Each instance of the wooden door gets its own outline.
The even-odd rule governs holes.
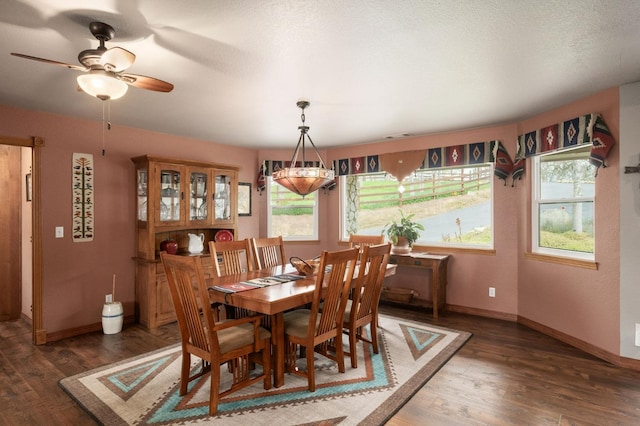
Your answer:
[[[4,187],[0,190],[0,237],[0,321],[14,320],[20,318],[21,312],[21,196],[21,185],[22,179],[20,167],[21,163],[20,158],[21,148],[17,146],[0,145],[0,181]]]

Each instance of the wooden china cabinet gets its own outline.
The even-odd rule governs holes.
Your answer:
[[[178,243],[178,255],[201,256],[206,275],[213,276],[213,267],[208,250],[208,241],[233,238],[237,235],[237,210],[238,166],[145,156],[131,158],[136,168],[137,219],[136,232],[135,279],[136,317],[141,324],[151,329],[176,320],[174,309],[163,266],[159,259],[160,243],[171,238]],[[195,254],[189,252],[189,234],[197,236],[204,235],[203,252]]]

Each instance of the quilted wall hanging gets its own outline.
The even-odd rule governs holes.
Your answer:
[[[74,242],[85,242],[93,240],[94,232],[94,193],[93,178],[94,174],[93,161],[93,157],[91,154],[73,153],[72,166],[72,190],[73,198],[72,238]]]

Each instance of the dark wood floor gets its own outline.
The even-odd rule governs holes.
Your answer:
[[[640,372],[618,368],[541,334],[513,323],[452,313],[443,315],[437,322],[424,313],[383,306],[384,313],[407,317],[473,333],[474,337],[390,420],[389,425],[640,425]],[[58,379],[177,342],[179,338],[176,324],[164,326],[152,332],[136,325],[126,326],[122,333],[111,335],[93,333],[41,346],[32,346],[29,326],[21,321],[0,324],[0,425],[94,425],[94,421],[57,386]]]

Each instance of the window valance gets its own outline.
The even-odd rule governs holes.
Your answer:
[[[527,157],[576,147],[585,144],[591,144],[590,161],[598,170],[601,166],[606,168],[605,159],[615,142],[609,130],[601,116],[596,113],[591,113],[518,136],[516,160],[521,160]]]
[[[434,148],[429,148],[425,150],[415,151],[408,151],[410,155],[419,155],[422,159],[420,164],[416,169],[426,170],[450,167],[460,167],[481,164],[490,162],[494,162],[494,155],[493,150],[498,141],[485,141],[468,144]],[[392,160],[399,154],[386,154],[357,157],[337,160],[336,175],[347,175],[363,173],[373,173],[386,171],[380,161],[381,156],[385,156]],[[393,160],[388,163],[393,165]],[[393,174],[390,170],[389,173]]]
[[[504,180],[511,172],[511,167],[505,176],[502,167],[498,172],[498,162],[503,163],[508,162],[513,165],[505,150],[500,151],[496,149],[503,144],[498,141],[475,142],[470,144],[449,146],[416,151],[409,151],[410,154],[418,153],[420,159],[417,166],[414,170],[436,169],[450,167],[461,167],[487,163],[496,163],[496,176]],[[379,154],[334,160],[331,165],[335,171],[337,177],[365,173],[375,173],[387,171],[392,174],[396,171],[384,170],[381,160],[383,156],[390,157],[386,160],[397,157],[397,154]],[[274,172],[290,165],[291,161],[271,160],[266,160],[259,166],[257,188],[261,192],[264,188],[264,176],[269,176]],[[312,167],[320,166],[318,161],[307,161],[304,165]],[[393,161],[387,161],[387,164],[393,164]],[[301,167],[300,161],[295,167]]]
[[[411,155],[418,155],[422,159],[417,162],[418,166],[414,170],[427,170],[452,167],[460,167],[478,165],[488,163],[495,163],[495,176],[504,180],[515,170],[513,162],[500,142],[496,140],[459,145],[434,148],[416,151],[407,151]],[[385,170],[381,162],[382,156],[387,157],[387,164],[393,164],[398,162],[397,158],[402,157],[403,153],[371,155],[334,160],[331,164],[335,171],[336,176],[352,175],[366,173],[388,172],[392,175],[398,171]],[[290,161],[266,160],[259,166],[258,190],[264,187],[264,177],[282,168],[290,166]],[[305,162],[305,166],[319,166],[318,162]],[[299,161],[297,167],[302,166]]]

